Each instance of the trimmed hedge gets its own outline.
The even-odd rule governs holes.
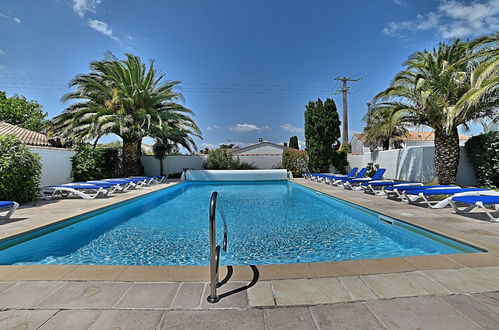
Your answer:
[[[282,157],[282,166],[289,171],[291,171],[294,177],[301,177],[304,172],[308,172],[308,155],[306,151],[288,150],[283,150]]]
[[[81,145],[76,148],[77,153],[72,158],[72,170],[71,174],[75,182],[76,181],[84,181],[115,177],[119,177],[122,173],[121,160],[118,153],[118,149],[112,148],[94,148],[89,145]]]
[[[474,169],[475,175],[478,181],[479,186],[491,188],[495,189],[499,188],[499,131],[494,131],[475,136],[471,138],[466,142],[465,147],[466,152]]]
[[[28,147],[21,142],[18,138],[12,135],[0,136],[0,200],[9,201],[15,201],[19,203],[33,201],[37,198],[42,168],[41,159],[39,155],[30,151]]]

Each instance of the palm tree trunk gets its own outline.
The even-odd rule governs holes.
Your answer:
[[[140,161],[141,151],[141,139],[133,138],[123,138],[123,171],[125,176],[143,175],[143,167]]]
[[[162,173],[164,173],[163,162],[164,158],[160,158],[160,174],[161,176],[165,175]]]
[[[442,184],[454,184],[456,181],[460,153],[459,144],[459,137],[457,128],[454,128],[449,135],[444,130],[435,130],[435,154],[434,158],[435,164],[435,173],[439,183]]]

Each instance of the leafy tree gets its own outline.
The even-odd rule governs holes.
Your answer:
[[[228,150],[228,148],[220,148],[215,150],[211,150],[207,159],[203,164],[203,168],[206,169],[234,170],[241,169],[255,169],[256,167],[252,164],[247,163],[240,161],[238,157],[233,157],[231,153]]]
[[[298,138],[297,136],[291,136],[289,142],[289,146],[290,148],[299,149]]]
[[[305,130],[306,148],[309,158],[309,170],[313,172],[328,172],[331,164],[333,152],[338,148],[340,144],[338,140],[341,134],[340,129],[341,124],[334,100],[328,98],[324,103],[320,98],[316,101],[310,101],[306,107],[305,116]]]
[[[142,137],[151,136],[154,132],[168,128],[182,129],[194,136],[200,136],[201,132],[194,121],[190,116],[193,112],[176,102],[183,99],[183,95],[173,90],[180,82],[176,81],[162,80],[166,76],[155,71],[153,60],[147,67],[138,56],[126,54],[126,59],[120,60],[110,53],[103,60],[90,63],[90,73],[77,75],[70,83],[71,88],[76,86],[77,90],[67,94],[61,99],[65,101],[76,100],[77,102],[68,106],[63,113],[54,118],[52,128],[54,132],[62,137],[73,141],[82,142],[99,138],[107,134],[115,134],[121,137],[123,141],[123,167],[125,175],[136,175],[144,171],[140,163]]]
[[[466,128],[468,123],[484,117],[489,117],[493,118],[498,115],[499,94],[486,98],[481,98],[479,102],[463,107],[456,106],[470,88],[475,63],[463,62],[462,58],[470,58],[472,53],[470,44],[457,40],[451,44],[440,43],[438,48],[431,51],[426,50],[412,54],[404,64],[405,68],[395,76],[390,86],[374,98],[373,113],[383,112],[389,114],[387,117],[393,127],[398,125],[407,126],[417,126],[422,125],[432,127],[435,132],[435,170],[439,183],[444,184],[455,183],[459,159],[459,141],[458,128],[461,124]]]
[[[15,201],[21,203],[36,200],[39,193],[39,186],[41,175],[42,166],[40,156],[30,151],[28,147],[21,142],[18,138],[13,135],[0,136],[0,200]]]
[[[471,137],[465,144],[465,149],[469,159],[474,169],[475,175],[478,181],[479,186],[495,189],[499,189],[499,131],[490,131],[490,132]]]
[[[391,142],[400,145],[403,136],[407,133],[407,129],[399,121],[397,116],[394,116],[394,109],[387,107],[382,107],[378,108],[369,108],[367,114],[364,118],[366,125],[363,132],[367,134],[366,140],[369,145],[371,150],[376,150],[381,145],[384,150],[388,150]]]
[[[15,125],[34,131],[41,132],[45,129],[48,123],[46,119],[47,115],[43,110],[41,105],[34,101],[29,101],[23,96],[19,95],[15,95],[9,98],[7,97],[5,92],[0,91],[0,120]]]
[[[289,171],[291,171],[294,177],[301,177],[303,173],[308,171],[307,167],[308,161],[308,157],[307,152],[303,151],[299,151],[291,149],[283,150],[282,157],[282,166]]]

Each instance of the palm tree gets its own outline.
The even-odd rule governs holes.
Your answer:
[[[471,84],[471,78],[474,67],[471,63],[460,60],[471,56],[472,52],[470,44],[457,40],[449,45],[441,43],[438,48],[431,51],[416,52],[404,63],[405,69],[396,75],[388,88],[374,97],[373,113],[383,112],[390,113],[391,123],[396,122],[404,126],[429,126],[435,130],[435,168],[436,176],[441,184],[455,183],[459,159],[459,142],[458,127],[462,125],[466,128],[468,123],[484,117],[490,117],[497,113],[497,98],[482,99],[474,104],[466,107],[460,107],[456,106],[466,92],[470,90]]]
[[[368,111],[364,119],[367,122],[363,132],[367,134],[366,141],[372,150],[376,150],[381,145],[383,146],[383,150],[389,150],[390,141],[396,145],[400,145],[402,138],[408,130],[400,123],[398,114],[394,114],[392,108],[372,108],[370,103],[368,103]]]
[[[77,75],[70,83],[69,87],[76,87],[76,91],[71,92],[62,97],[62,101],[77,100],[70,105],[59,115],[54,118],[52,129],[60,137],[78,143],[100,138],[107,134],[115,134],[121,137],[123,141],[123,166],[125,175],[136,175],[142,173],[142,167],[140,163],[141,145],[142,138],[173,123],[178,127],[199,136],[200,131],[195,122],[190,116],[193,112],[176,102],[183,99],[182,94],[173,90],[180,82],[167,80],[163,82],[164,75],[155,70],[153,60],[147,67],[138,56],[126,54],[126,59],[120,60],[110,53],[101,61],[90,62],[90,73]]]
[[[153,145],[153,151],[154,155],[160,162],[160,175],[164,175],[163,159],[164,159],[166,155],[179,150],[179,146],[181,146],[191,153],[197,149],[196,145],[191,135],[200,136],[194,132],[184,129],[172,127],[169,129],[163,129],[155,133],[154,132],[155,142]]]

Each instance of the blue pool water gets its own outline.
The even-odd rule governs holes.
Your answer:
[[[290,182],[276,182],[238,183],[205,182],[201,183],[186,182],[90,215],[84,219],[40,236],[40,233],[20,238],[25,242],[13,241],[4,243],[0,252],[0,264],[96,264],[121,265],[209,265],[209,232],[208,211],[210,196],[213,191],[219,191],[219,211],[221,206],[228,223],[228,252],[221,255],[221,263],[235,265],[316,262],[472,252],[478,252],[474,248],[413,227],[398,221],[393,225],[379,220],[377,214],[318,193]],[[218,217],[218,237],[221,244],[222,220],[219,212]]]

